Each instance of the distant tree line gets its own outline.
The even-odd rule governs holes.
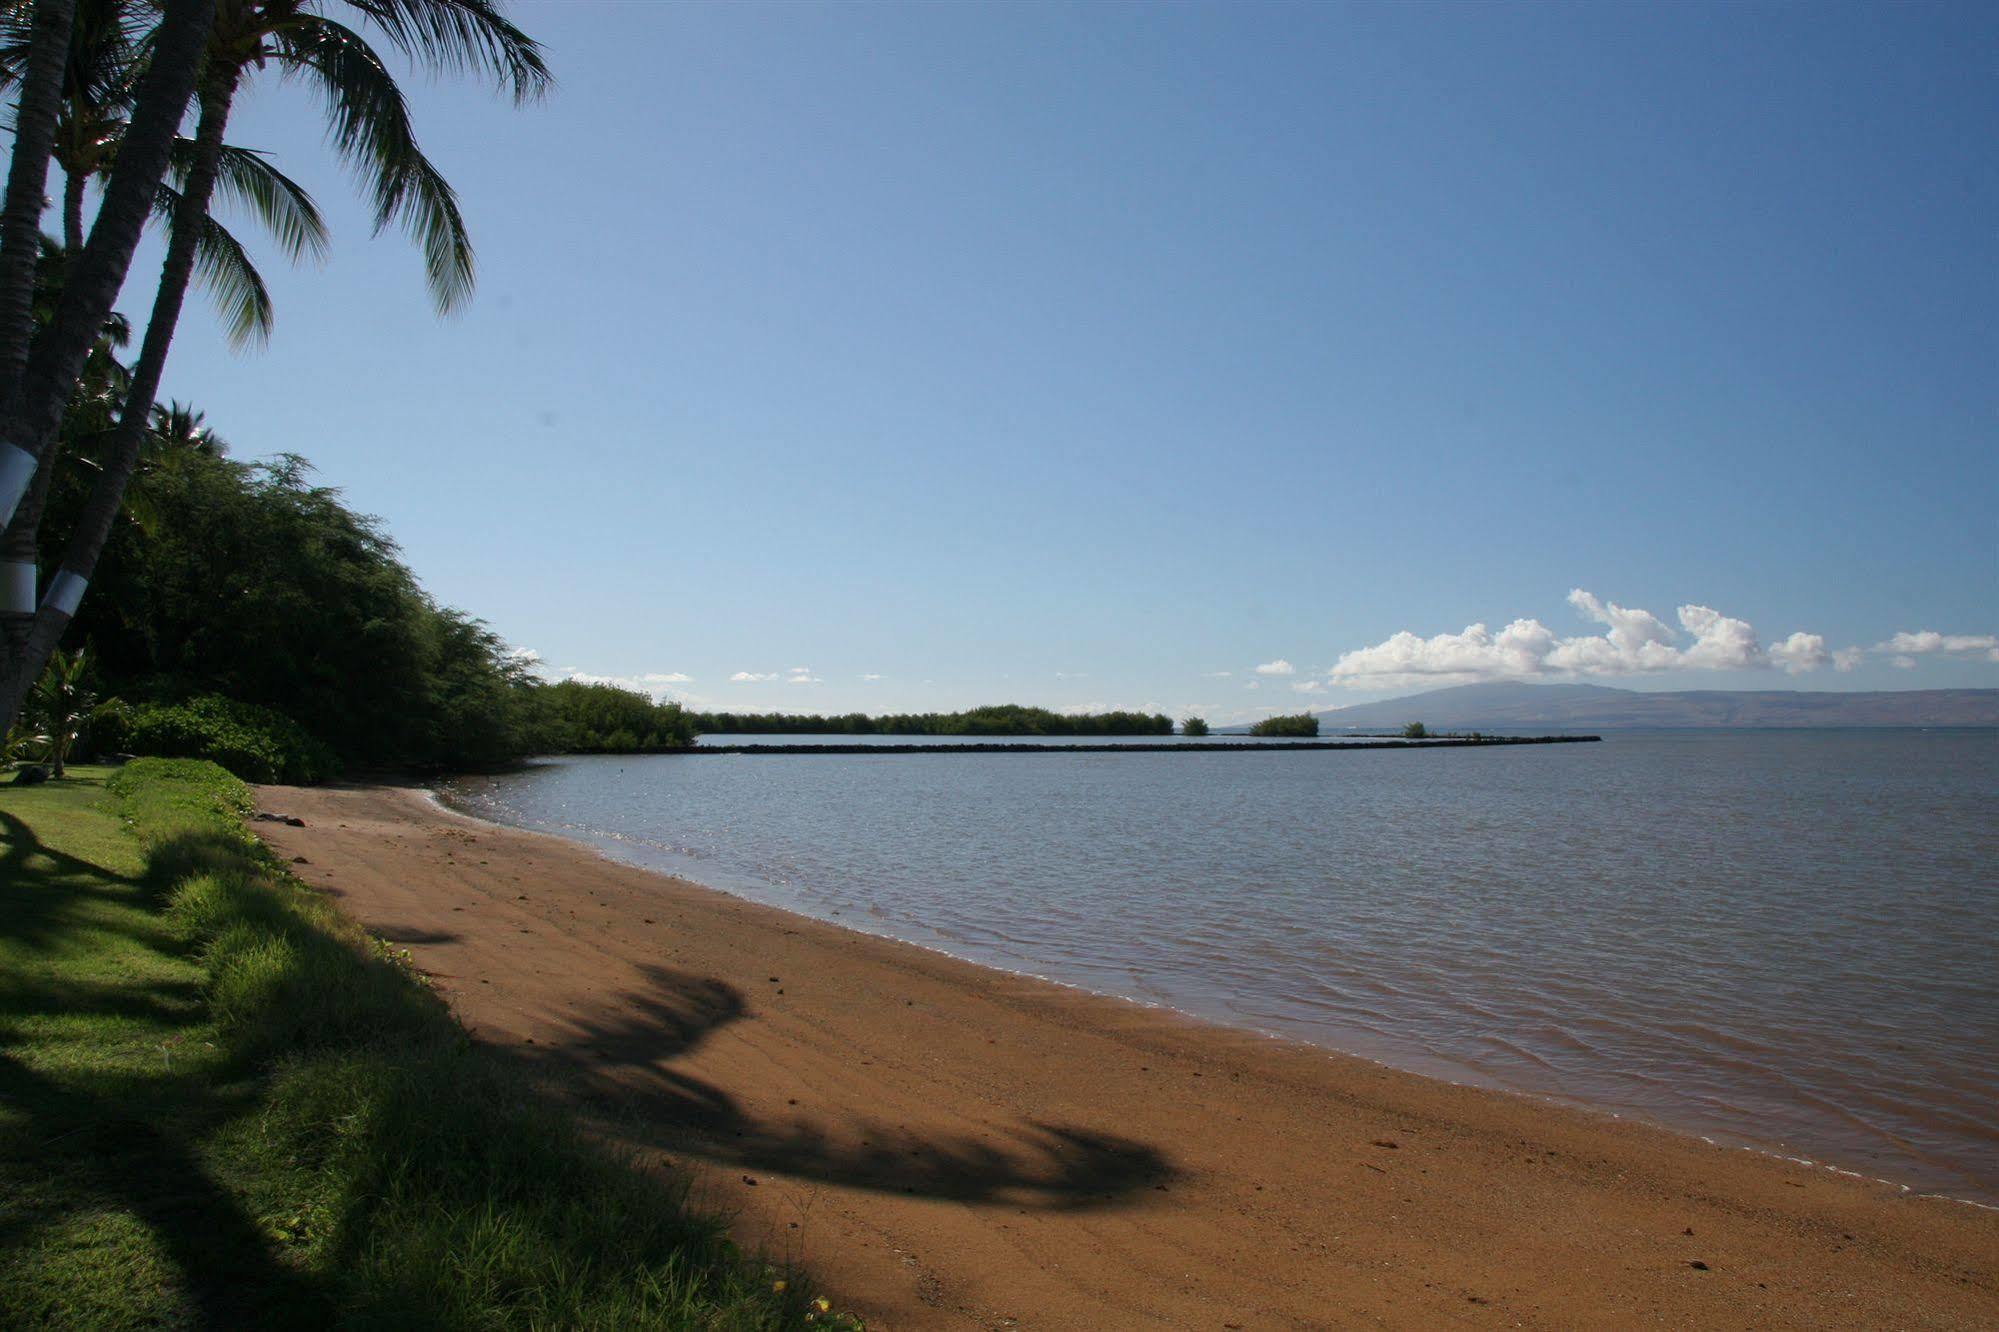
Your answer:
[[[1167,715],[1120,711],[1074,715],[1014,704],[981,707],[954,713],[893,714],[878,716],[856,713],[833,716],[810,714],[707,712],[691,714],[697,731],[712,734],[830,734],[1032,736],[1172,735],[1175,722]]]

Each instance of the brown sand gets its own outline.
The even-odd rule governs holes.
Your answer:
[[[408,946],[475,1035],[557,1077],[595,1123],[643,1154],[693,1172],[700,1198],[735,1215],[738,1238],[809,1267],[831,1293],[880,1328],[1271,1328],[1360,1326],[1999,1327],[1999,1214],[1505,1094],[1464,1088],[1017,977],[819,923],[603,859],[585,847],[458,817],[409,789],[262,789],[263,808],[304,818],[305,828],[259,825],[277,850],[374,932]]]

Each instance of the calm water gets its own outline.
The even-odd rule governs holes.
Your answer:
[[[1286,753],[676,757],[577,759],[455,784],[447,795],[485,817],[589,840],[616,855],[763,901],[998,965],[1376,1057],[1401,1066],[1571,1099],[1731,1141],[1756,1143],[1952,1195],[1999,1202],[1999,740],[1992,732],[1824,732],[1615,735],[1601,744],[1508,749]]]

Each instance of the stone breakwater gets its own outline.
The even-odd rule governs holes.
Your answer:
[[[1112,753],[1287,752],[1305,750],[1363,750],[1514,746],[1598,742],[1602,737],[1594,735],[1457,738],[1423,740],[1303,741],[1184,743],[1098,743],[1055,744],[978,742],[942,744],[816,744],[708,745],[663,752],[684,755],[862,755],[1004,753],[1013,754]]]

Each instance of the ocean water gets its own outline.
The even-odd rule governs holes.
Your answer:
[[[1613,734],[1600,744],[1492,749],[1272,753],[613,757],[568,759],[450,784],[444,796],[476,815],[587,841],[620,858],[823,919],[939,948],[958,956],[1379,1059],[1401,1067],[1560,1099],[1960,1197],[1999,1203],[1999,736],[1992,732],[1798,731]]]

